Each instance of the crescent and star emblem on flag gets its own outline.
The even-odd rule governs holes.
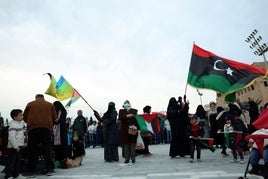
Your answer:
[[[232,76],[233,71],[229,66],[226,68],[221,68],[217,67],[218,62],[220,66],[220,63],[222,63],[221,67],[222,66],[225,66],[225,63],[221,60],[216,60],[214,64],[213,69],[217,71],[226,71],[226,75],[227,74],[231,76]]]

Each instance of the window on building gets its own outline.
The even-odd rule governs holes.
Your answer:
[[[254,85],[251,85],[251,90],[254,90]]]
[[[264,82],[264,86],[267,87],[268,87],[268,81],[266,79]]]

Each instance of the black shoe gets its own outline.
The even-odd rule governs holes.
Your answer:
[[[220,153],[224,156],[228,156],[229,155],[225,152],[227,151],[223,151]]]
[[[46,176],[51,176],[55,174],[55,171],[53,170],[49,171],[46,173]]]
[[[27,173],[25,176],[25,177],[30,178],[35,178],[36,177],[36,173]]]
[[[125,160],[124,163],[127,164],[129,163],[129,160]]]
[[[135,163],[135,159],[132,159],[132,163]]]

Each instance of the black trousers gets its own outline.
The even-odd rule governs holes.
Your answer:
[[[17,150],[13,148],[9,148],[8,151],[8,156],[7,163],[5,169],[5,174],[6,172],[5,178],[7,178],[11,177],[16,178],[20,173],[21,156],[21,151],[18,152]]]
[[[150,137],[145,136],[147,137],[142,137],[144,144],[143,154],[149,154],[149,147],[150,141]]]
[[[29,171],[36,174],[37,170],[38,151],[38,146],[41,145],[42,152],[45,162],[45,168],[47,171],[51,171],[53,168],[52,163],[53,165],[52,156],[52,147],[51,130],[50,130],[46,128],[35,128],[37,129],[33,129],[28,132],[28,139],[29,159]]]
[[[199,140],[196,140],[194,139],[190,141],[190,155],[191,159],[194,159],[194,152],[196,149],[197,153],[197,159],[200,159],[201,155],[201,146],[199,142]]]

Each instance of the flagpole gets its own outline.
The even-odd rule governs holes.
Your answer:
[[[184,98],[184,102],[186,102],[186,95],[188,84],[188,76],[187,78],[185,87]],[[193,48],[195,44],[195,41],[193,41]],[[190,64],[189,66],[189,71],[190,69]],[[190,62],[191,64],[191,61]]]
[[[92,110],[93,112],[94,110],[91,106],[80,93],[74,88],[74,89],[78,94],[85,102]]]

